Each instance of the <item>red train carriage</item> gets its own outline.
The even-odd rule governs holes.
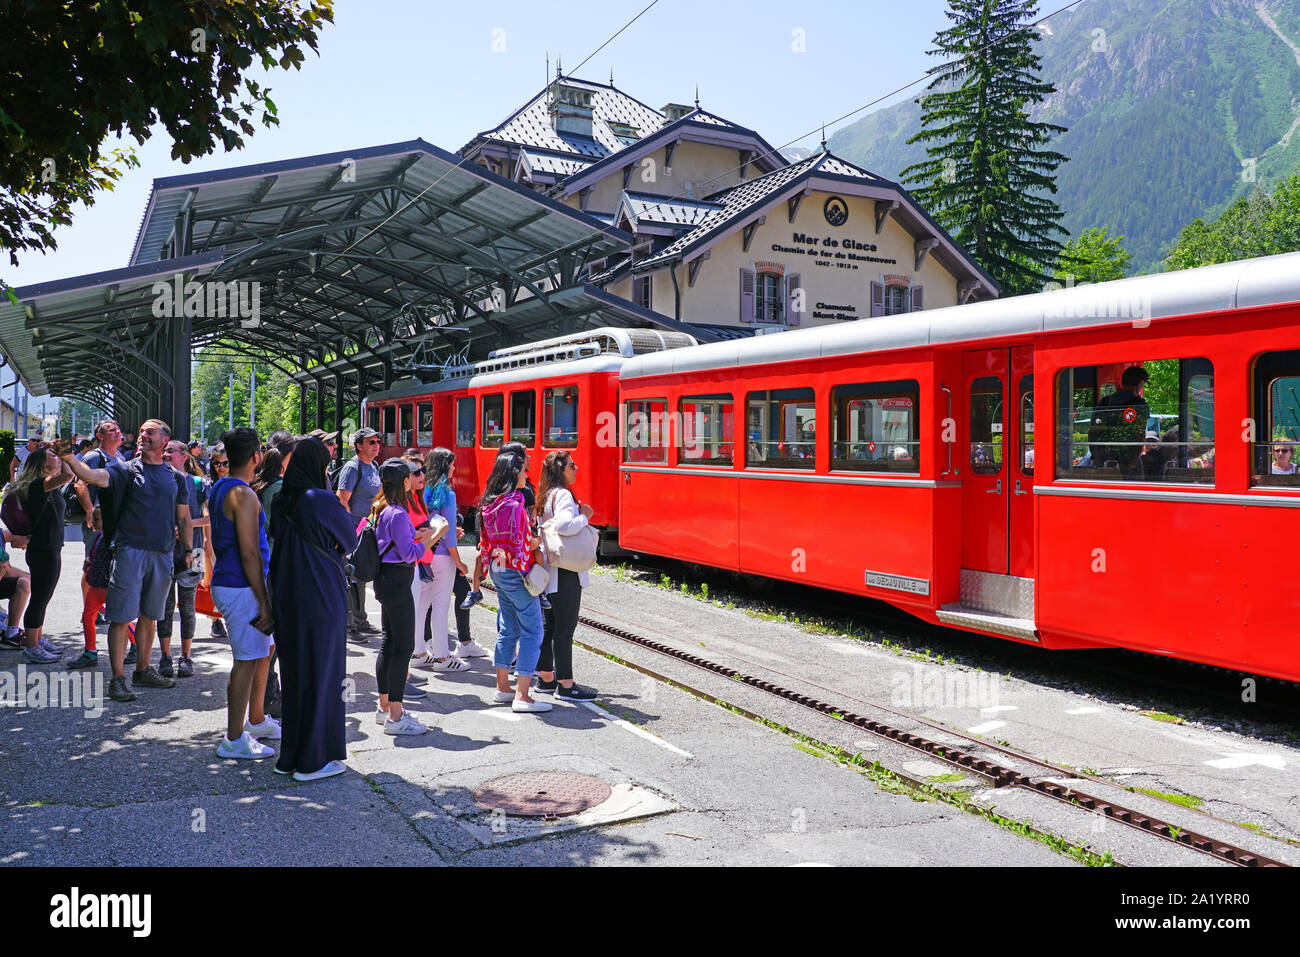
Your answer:
[[[497,351],[488,358],[434,384],[408,382],[367,398],[363,412],[366,423],[380,433],[384,458],[414,447],[423,453],[439,445],[454,451],[457,466],[453,484],[462,511],[476,503],[503,441],[521,441],[529,451],[532,482],[538,485],[542,461],[549,451],[571,450],[580,467],[578,492],[582,501],[594,507],[593,523],[603,527],[611,542],[616,543],[619,451],[616,420],[618,372],[624,362],[638,353],[696,345],[696,339],[680,333],[635,329],[605,328]]]
[[[1055,648],[1120,646],[1300,681],[1300,586],[1300,475],[1292,463],[1300,433],[1300,253],[1030,296],[641,356],[624,363],[620,374],[623,482],[618,523],[623,548],[876,597],[932,622]]]

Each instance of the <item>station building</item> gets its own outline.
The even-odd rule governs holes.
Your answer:
[[[635,236],[631,252],[593,264],[592,282],[641,307],[684,323],[738,334],[867,319],[997,297],[997,283],[898,185],[821,149],[813,155],[790,162],[760,134],[700,108],[672,103],[653,109],[613,86],[557,75],[555,80],[500,124],[475,136],[460,152],[471,161]]]

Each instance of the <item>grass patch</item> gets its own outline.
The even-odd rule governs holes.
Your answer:
[[[964,779],[967,776],[958,772],[952,772],[939,775],[929,776],[927,780],[933,783],[949,783],[959,781]]]
[[[1185,723],[1185,719],[1180,716],[1159,711],[1149,710],[1139,712],[1143,715],[1160,722],[1169,723],[1180,725]]]
[[[1198,810],[1204,802],[1203,798],[1193,795],[1186,795],[1167,792],[1161,792],[1146,788],[1130,786],[1125,789],[1131,792],[1142,793],[1174,804]]]

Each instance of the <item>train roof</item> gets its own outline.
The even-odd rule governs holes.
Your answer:
[[[616,353],[606,353],[569,361],[523,365],[503,371],[465,375],[432,383],[412,382],[401,383],[387,390],[370,394],[366,402],[379,402],[474,388],[528,381],[551,376],[573,376],[604,372],[618,372],[627,359]]]
[[[883,319],[868,319],[638,356],[623,363],[621,379],[827,357],[1051,331],[1131,323],[1135,321],[1300,301],[1300,252],[1068,288],[1031,295],[940,308]]]

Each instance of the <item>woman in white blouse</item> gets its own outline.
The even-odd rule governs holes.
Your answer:
[[[572,668],[572,641],[578,620],[582,590],[589,585],[589,573],[551,567],[546,591],[552,606],[544,611],[544,634],[538,666],[538,677],[534,691],[556,694],[560,698],[576,701],[591,700],[598,696],[595,691],[574,683]],[[572,535],[588,524],[593,512],[592,506],[578,504],[571,490],[577,475],[577,465],[569,451],[552,451],[543,462],[537,498],[538,516],[543,523],[555,517],[559,535]]]

